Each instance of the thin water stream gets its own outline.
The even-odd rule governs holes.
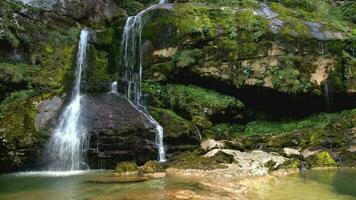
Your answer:
[[[134,107],[141,111],[148,120],[155,126],[155,130],[156,134],[155,140],[158,147],[158,156],[157,160],[160,162],[164,162],[166,160],[165,155],[165,150],[163,140],[163,128],[149,113],[145,107],[142,98],[142,90],[141,83],[142,85],[143,61],[143,54],[144,50],[142,44],[142,31],[144,24],[144,17],[147,12],[165,4],[167,2],[164,0],[160,0],[160,2],[142,11],[135,16],[131,16],[127,19],[122,37],[122,42],[121,47],[122,53],[121,64],[124,72],[123,77],[124,84],[126,82],[125,94],[128,99]]]

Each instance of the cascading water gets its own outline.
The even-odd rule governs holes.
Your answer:
[[[126,84],[125,94],[132,105],[136,107],[155,127],[156,136],[155,141],[159,149],[158,154],[158,162],[165,162],[165,151],[163,141],[163,129],[161,125],[149,114],[147,110],[144,106],[142,100],[141,82],[142,80],[143,50],[141,38],[142,29],[144,24],[143,19],[144,14],[153,9],[165,3],[165,0],[160,0],[159,4],[154,5],[142,11],[135,16],[132,16],[127,19],[122,39],[121,49],[122,49],[122,65],[124,73],[123,76],[123,80]]]
[[[81,109],[81,99],[82,97],[80,93],[81,75],[83,70],[86,66],[87,56],[88,42],[90,34],[88,30],[85,29],[81,31],[79,46],[78,44],[77,60],[75,76],[75,80],[71,96],[70,103],[66,107],[60,118],[59,124],[54,131],[47,146],[47,153],[50,161],[49,168],[50,171],[71,171],[83,169],[84,166],[88,167],[85,163],[83,154],[87,145],[87,141],[86,132],[79,122],[79,118]]]

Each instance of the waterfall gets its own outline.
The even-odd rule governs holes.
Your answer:
[[[110,93],[113,94],[117,94],[118,93],[118,89],[117,82],[116,81],[111,84],[111,89]]]
[[[86,150],[87,146],[87,142],[86,132],[79,122],[79,118],[81,109],[81,99],[82,97],[80,93],[81,75],[83,70],[86,66],[87,57],[88,41],[90,34],[88,30],[85,29],[81,31],[79,46],[78,44],[77,60],[74,83],[69,104],[65,108],[62,114],[58,125],[52,134],[46,149],[50,162],[49,170],[54,171],[71,171],[83,169],[84,166],[87,167],[85,163],[83,154]]]
[[[142,80],[143,50],[141,37],[143,25],[144,24],[143,19],[144,14],[153,9],[165,3],[165,0],[160,0],[159,4],[154,5],[142,11],[135,16],[131,16],[127,19],[122,37],[121,50],[122,57],[121,60],[121,66],[123,69],[123,80],[126,85],[125,92],[124,90],[126,96],[132,105],[140,111],[155,127],[155,141],[158,147],[158,156],[157,160],[160,162],[165,162],[165,151],[163,141],[163,128],[149,113],[145,107],[142,100],[142,95],[141,84]]]

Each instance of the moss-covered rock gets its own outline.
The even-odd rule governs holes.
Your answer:
[[[149,161],[145,163],[141,170],[143,173],[148,174],[146,173],[151,173],[164,172],[164,170],[163,166],[158,163],[159,162],[153,161]]]
[[[302,164],[300,160],[296,159],[292,159],[288,160],[284,163],[278,166],[277,169],[300,169],[302,166]]]
[[[327,151],[320,151],[310,156],[305,159],[308,164],[313,168],[318,167],[333,167],[338,166],[337,162],[336,162],[331,154]]]
[[[204,157],[203,156],[199,154],[200,153],[196,151],[194,152],[188,152],[181,154],[176,157],[175,158],[171,166],[176,168],[185,169],[196,169],[209,170],[225,168],[227,167],[227,166],[221,163],[225,161],[225,159],[221,159],[221,156],[218,156],[217,159]],[[216,161],[219,160],[219,162]],[[223,157],[226,155],[222,156]]]
[[[86,70],[85,68],[85,76],[84,80],[86,80],[86,91],[89,93],[101,93],[106,92],[110,90],[110,84],[113,80],[113,78],[115,75],[114,73],[110,73],[109,65],[108,60],[108,53],[104,51],[100,51],[95,48],[92,44],[89,48],[88,53],[88,65]]]
[[[119,173],[136,172],[138,169],[137,165],[135,164],[137,163],[125,161],[123,162],[118,163],[115,169],[115,172],[118,173]]]

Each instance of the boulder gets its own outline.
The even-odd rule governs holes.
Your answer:
[[[320,167],[334,167],[338,166],[337,162],[335,161],[333,157],[328,151],[322,150],[317,152],[316,152],[313,154],[306,157],[305,160],[309,165],[311,168]]]
[[[35,125],[36,131],[40,132],[48,130],[49,128],[54,126],[59,113],[63,105],[63,99],[65,98],[61,98],[57,96],[56,96],[49,100],[45,100],[39,103],[37,107],[38,112],[35,117]]]
[[[301,150],[292,148],[287,147],[283,148],[284,155],[285,154],[288,156],[298,156],[300,155],[300,151]]]
[[[149,173],[153,173],[164,172],[164,168],[159,163],[155,161],[149,161],[145,163],[141,170],[142,170],[142,172],[146,174]]]
[[[155,142],[155,128],[146,117],[143,116],[141,112],[131,105],[126,99],[114,94],[101,94],[103,95],[91,96],[85,96],[82,101],[82,107],[84,108],[81,114],[80,119],[87,130],[90,137],[88,156],[88,161],[91,168],[113,168],[118,162],[135,160],[139,164],[144,164],[146,161],[155,159],[158,151]]]
[[[134,172],[138,170],[138,168],[136,164],[137,163],[125,161],[123,162],[121,162],[116,165],[115,172],[118,173],[125,173]]]
[[[204,157],[213,157],[220,152],[223,152],[227,154],[232,155],[234,159],[238,164],[241,169],[251,171],[252,173],[260,175],[267,174],[269,170],[279,169],[277,168],[282,165],[287,161],[290,160],[276,153],[269,153],[259,150],[254,150],[250,152],[242,152],[237,150],[221,149],[213,149],[204,155]]]
[[[225,147],[225,146],[224,142],[220,141],[217,141],[213,139],[210,139],[203,141],[200,146],[203,150],[208,151],[212,150],[213,149],[221,149]]]

